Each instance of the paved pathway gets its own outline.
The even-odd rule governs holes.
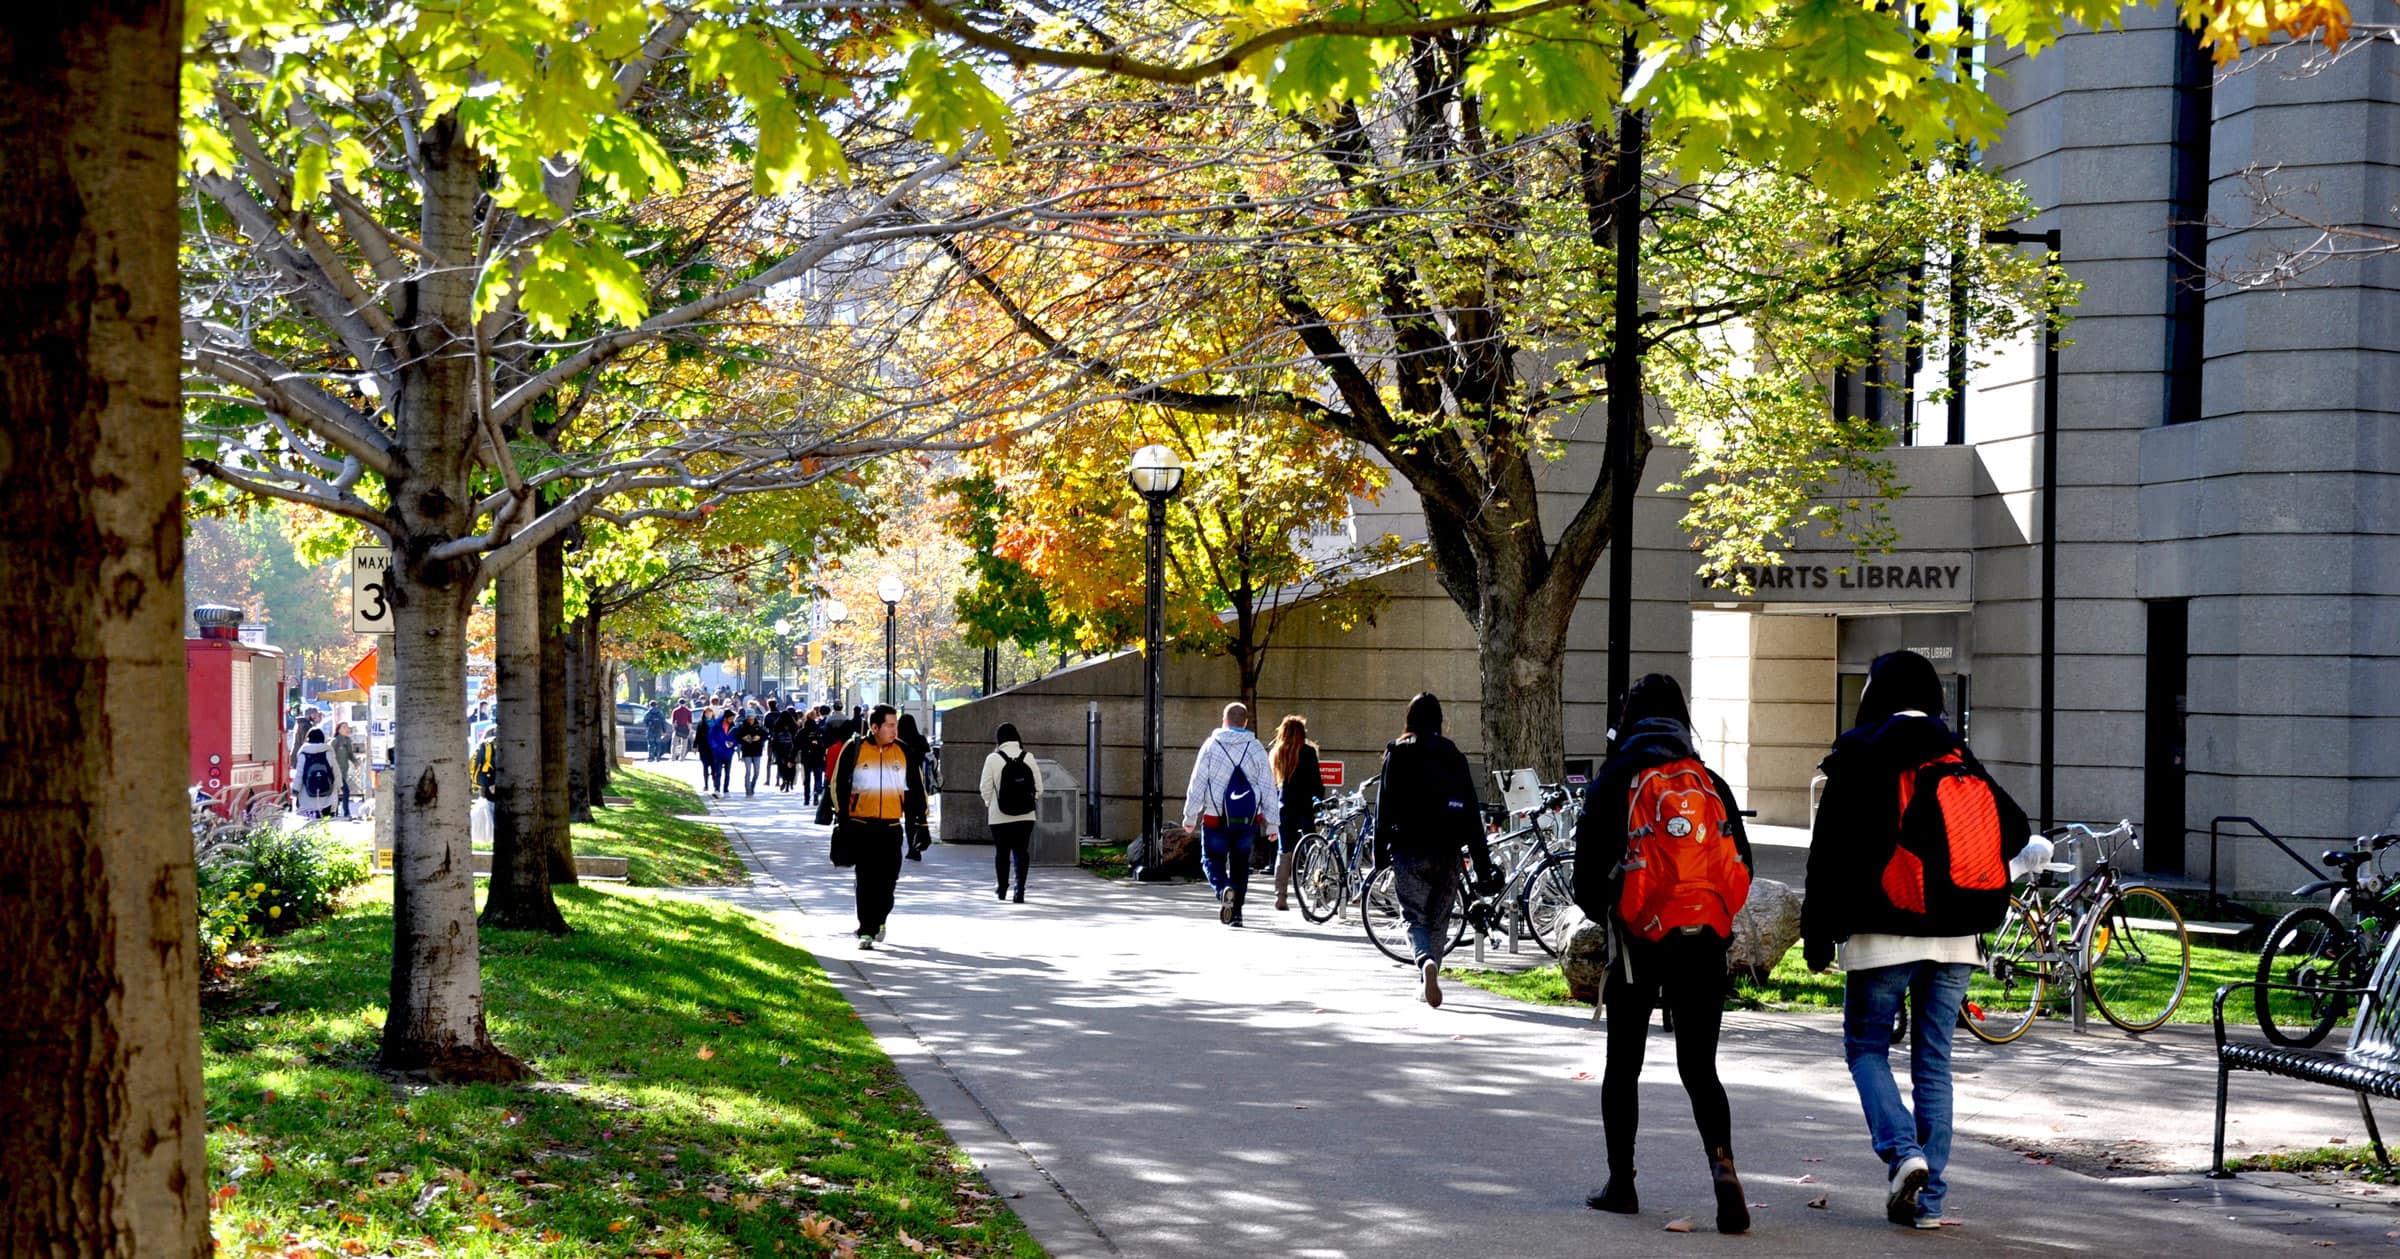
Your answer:
[[[1109,883],[1072,870],[1036,870],[1023,906],[993,900],[988,849],[940,847],[904,871],[887,948],[855,950],[849,875],[824,861],[824,838],[793,795],[713,802],[759,878],[732,898],[785,920],[878,1031],[914,1086],[1055,1255],[1573,1257],[1748,1247],[1758,1253],[1859,1257],[1971,1245],[1979,1253],[2316,1253],[2400,1244],[2400,1196],[2268,1175],[2219,1184],[2185,1172],[2095,1175],[2111,1156],[2176,1170],[2205,1164],[2215,1077],[2204,1028],[2145,1039],[2044,1027],[2007,1049],[1963,1044],[1951,1214],[1964,1224],[1933,1239],[1890,1227],[1881,1217],[1882,1168],[1869,1151],[1830,1017],[1729,1014],[1721,1064],[1735,1109],[1737,1153],[1758,1221],[1749,1239],[1715,1237],[1704,1168],[1667,1037],[1654,1031],[1643,1095],[1642,1216],[1598,1216],[1580,1203],[1602,1174],[1597,1086],[1603,1041],[1583,1011],[1531,1007],[1454,984],[1441,1011],[1417,1003],[1408,976],[1347,930],[1254,907],[1251,930],[1220,927],[1200,886]],[[2344,1096],[2246,1076],[2235,1081],[2236,1146],[2252,1131],[2298,1147],[2361,1139],[2355,1106]],[[1660,1231],[1677,1216],[1699,1223],[1686,1237]]]

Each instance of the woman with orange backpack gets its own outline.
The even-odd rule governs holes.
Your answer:
[[[1611,752],[1587,791],[1576,856],[1576,899],[1588,917],[1609,927],[1613,949],[1601,1000],[1608,1028],[1601,1106],[1608,1164],[1608,1182],[1586,1201],[1594,1210],[1638,1214],[1633,1153],[1638,1122],[1638,1087],[1653,1009],[1663,1005],[1671,1015],[1677,1064],[1707,1156],[1721,1233],[1746,1233],[1751,1219],[1730,1151],[1731,1109],[1716,1069],[1733,916],[1747,900],[1752,858],[1736,800],[1727,782],[1704,765],[1694,749],[1690,716],[1678,684],[1669,676],[1651,673],[1633,683],[1624,700]]]
[[[2052,845],[2032,836],[2026,816],[1944,723],[1942,685],[1932,663],[1914,652],[1896,651],[1875,660],[1860,700],[1856,726],[1839,736],[1821,766],[1825,778],[1810,849],[1802,921],[1805,960],[1812,971],[1830,967],[1838,944],[1845,977],[1844,1048],[1876,1151],[1887,1167],[1886,1217],[1902,1227],[1936,1229],[1942,1221],[1952,1129],[1951,1042],[1978,953],[1978,936],[2002,922],[2011,880],[2049,860]],[[1903,999],[1914,1017],[1910,1029],[1914,1114],[1901,1100],[1888,1057]]]

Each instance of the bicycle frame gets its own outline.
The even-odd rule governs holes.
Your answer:
[[[2040,870],[2018,900],[2029,908],[2036,941],[2044,947],[2030,958],[2045,968],[2046,977],[2067,982],[2072,1029],[2079,1033],[2086,1030],[2093,937],[2101,922],[2098,911],[2128,886],[2113,863],[2115,839],[2139,846],[2129,820],[2097,833],[2087,824],[2073,823],[2058,829],[2064,832],[2056,846],[2063,851],[2093,841],[2094,867],[2051,898],[2043,899],[2041,880],[2051,869]],[[2068,948],[2057,947],[2062,937]]]

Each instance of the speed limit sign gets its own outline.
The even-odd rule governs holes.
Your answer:
[[[379,547],[358,547],[353,549],[351,560],[351,628],[354,633],[387,634],[394,632],[393,593],[391,579],[391,550]]]

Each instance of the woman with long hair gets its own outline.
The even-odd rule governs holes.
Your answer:
[[[1288,895],[1296,848],[1302,836],[1315,829],[1316,812],[1322,793],[1319,748],[1308,739],[1305,718],[1293,713],[1282,718],[1268,755],[1281,797],[1279,824],[1280,843],[1274,870],[1275,908],[1281,912],[1290,909]]]

